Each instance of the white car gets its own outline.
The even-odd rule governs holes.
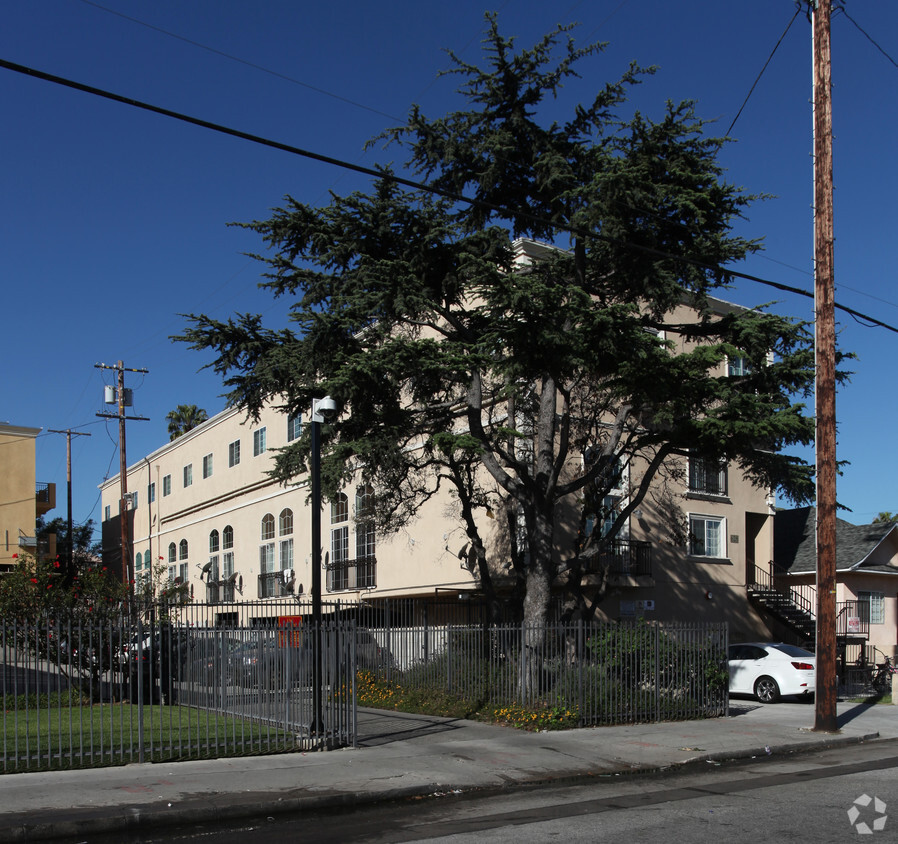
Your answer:
[[[815,688],[816,657],[813,653],[797,646],[781,643],[761,643],[756,642],[730,645],[728,651],[729,693],[754,695],[762,703],[775,703],[784,695],[812,695]]]

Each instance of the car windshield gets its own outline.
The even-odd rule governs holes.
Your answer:
[[[814,657],[813,653],[805,649],[788,644],[777,644],[775,648],[789,656],[798,657]]]

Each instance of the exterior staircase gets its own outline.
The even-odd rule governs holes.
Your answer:
[[[753,603],[785,625],[804,641],[814,642],[816,634],[815,600],[813,587],[805,587],[800,589],[776,587],[770,573],[755,566],[755,575],[754,582],[747,585],[748,596]]]
[[[816,637],[816,590],[814,586],[806,585],[791,588],[777,585],[775,580],[768,571],[755,567],[754,582],[747,584],[748,598],[758,607],[785,625],[813,649]],[[839,646],[843,649],[848,644],[863,644],[869,638],[869,603],[853,600],[837,603],[836,608],[836,635]]]

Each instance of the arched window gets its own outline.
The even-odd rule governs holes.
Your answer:
[[[343,493],[339,493],[331,504],[331,524],[339,524],[348,521],[348,497]]]
[[[282,536],[293,534],[293,511],[287,507],[286,509],[282,510],[279,517],[279,535]]]
[[[179,546],[179,560],[186,560],[188,557],[188,543],[186,539],[181,539]]]
[[[177,559],[177,545],[173,542],[168,545],[168,563],[175,563]]]
[[[209,549],[210,553],[215,553],[219,551],[219,532],[216,530],[212,530],[209,536]]]
[[[261,538],[263,541],[273,539],[275,536],[275,521],[273,515],[268,513],[262,518],[261,525]]]
[[[234,540],[234,535],[232,526],[228,525],[223,529],[222,536],[222,546],[224,550],[233,548]]]
[[[143,558],[141,552],[138,552],[136,556],[135,563],[135,571],[141,570],[143,566]]]

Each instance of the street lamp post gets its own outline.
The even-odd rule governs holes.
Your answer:
[[[313,699],[312,733],[320,735],[324,732],[322,713],[322,637],[321,633],[322,617],[321,554],[322,550],[321,537],[321,510],[322,506],[321,483],[321,448],[320,429],[325,416],[333,414],[336,407],[334,401],[328,395],[321,399],[313,400],[311,418],[311,486],[312,508],[311,538],[312,550],[312,572],[311,581],[313,626],[314,634],[313,675],[312,679]]]

